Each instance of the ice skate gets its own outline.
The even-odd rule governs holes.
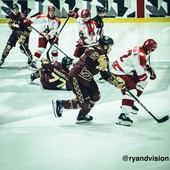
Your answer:
[[[125,115],[125,113],[121,113],[119,117],[118,118],[117,122],[116,123],[117,125],[130,126],[131,126],[133,122],[130,118]]]
[[[34,70],[33,71],[37,70],[36,62],[35,61],[31,61],[30,64],[27,64],[30,66],[30,70]]]
[[[99,79],[100,84],[101,83],[105,83],[106,82],[101,76]]]
[[[93,117],[89,115],[79,114],[77,117],[77,119],[76,124],[80,124],[87,123],[91,122],[93,119]]]
[[[136,106],[133,106],[131,112],[132,114],[137,115],[137,114],[139,110]]]
[[[3,65],[4,61],[3,57],[0,61],[0,67]]]
[[[33,73],[31,75],[30,73],[29,82],[30,83],[32,83],[36,78]]]
[[[52,100],[53,110],[53,114],[54,112],[55,117],[62,117],[63,109],[63,104],[61,100],[55,100],[57,101]]]

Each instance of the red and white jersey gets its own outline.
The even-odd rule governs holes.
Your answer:
[[[31,19],[32,23],[36,21],[38,19],[42,20],[41,21],[41,34],[46,35],[48,34],[50,37],[50,39],[54,38],[54,37],[57,33],[61,23],[60,19],[56,16],[53,18],[52,19],[48,17],[48,15],[47,15],[42,14],[38,15],[35,17]]]
[[[145,81],[147,79],[147,75],[146,68],[147,60],[148,56],[147,55],[143,49],[142,47],[138,46],[136,47],[135,47],[131,50],[128,51],[128,53],[122,56],[116,61],[112,64],[112,68],[113,68],[112,72],[115,74],[120,75],[132,75],[133,71],[137,71],[136,72],[140,81]]]
[[[84,44],[85,45],[96,44],[97,42],[97,30],[96,26],[92,20],[90,18],[87,22],[83,22],[81,18],[80,17],[77,19],[79,34],[80,32],[81,36],[80,38],[83,40]]]

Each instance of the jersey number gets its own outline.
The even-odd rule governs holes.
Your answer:
[[[48,82],[54,82],[59,81],[61,82],[57,84],[56,87],[59,88],[63,87],[66,83],[66,80],[61,77],[60,77],[53,72],[52,73],[53,78],[48,80],[50,81]]]

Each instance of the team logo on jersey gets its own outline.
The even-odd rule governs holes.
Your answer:
[[[79,75],[80,77],[88,81],[91,81],[93,78],[92,74],[84,67],[81,71]]]
[[[93,52],[90,56],[90,58],[92,58],[94,62],[97,58],[98,60],[99,54],[97,52]]]

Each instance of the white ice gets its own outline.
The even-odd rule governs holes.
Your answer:
[[[48,90],[44,90],[37,79],[33,85],[28,83],[29,76],[31,72],[27,67],[27,58],[19,51],[18,44],[11,52],[0,70],[0,166],[0,170],[117,170],[137,170],[166,170],[170,169],[170,160],[159,161],[154,160],[146,161],[147,157],[167,157],[170,159],[170,151],[169,147],[170,143],[170,121],[162,123],[157,123],[139,104],[135,103],[140,109],[139,114],[135,116],[131,115],[134,122],[133,126],[129,127],[119,126],[115,124],[116,120],[120,113],[121,97],[120,91],[114,87],[106,83],[100,84],[98,81],[101,93],[101,100],[97,103],[90,113],[94,118],[93,123],[84,125],[76,125],[75,122],[78,110],[64,110],[63,117],[56,119],[53,115],[51,103],[51,99],[70,99],[74,97],[73,93],[64,90],[52,91]],[[166,115],[170,115],[170,78],[169,74],[170,70],[170,58],[169,54],[170,48],[170,23],[105,23],[105,34],[110,36],[116,41],[112,51],[109,56],[111,61],[114,61],[118,56],[122,55],[133,46],[140,45],[148,38],[152,38],[156,40],[158,44],[158,48],[151,56],[151,63],[157,74],[157,79],[154,81],[150,81],[143,95],[140,100],[150,112],[154,114],[157,118],[161,118]],[[78,39],[77,24],[67,24],[60,35],[59,47],[68,55],[72,57],[75,47],[76,40]],[[1,55],[11,32],[6,23],[0,25],[0,49]],[[33,30],[31,34],[30,43],[30,48],[33,54],[36,51],[38,34]],[[146,160],[133,162],[132,159],[124,162],[121,158],[125,155],[135,158],[144,156]],[[59,53],[59,61],[63,57],[63,53]],[[39,25],[35,23],[34,27],[39,29]]]

